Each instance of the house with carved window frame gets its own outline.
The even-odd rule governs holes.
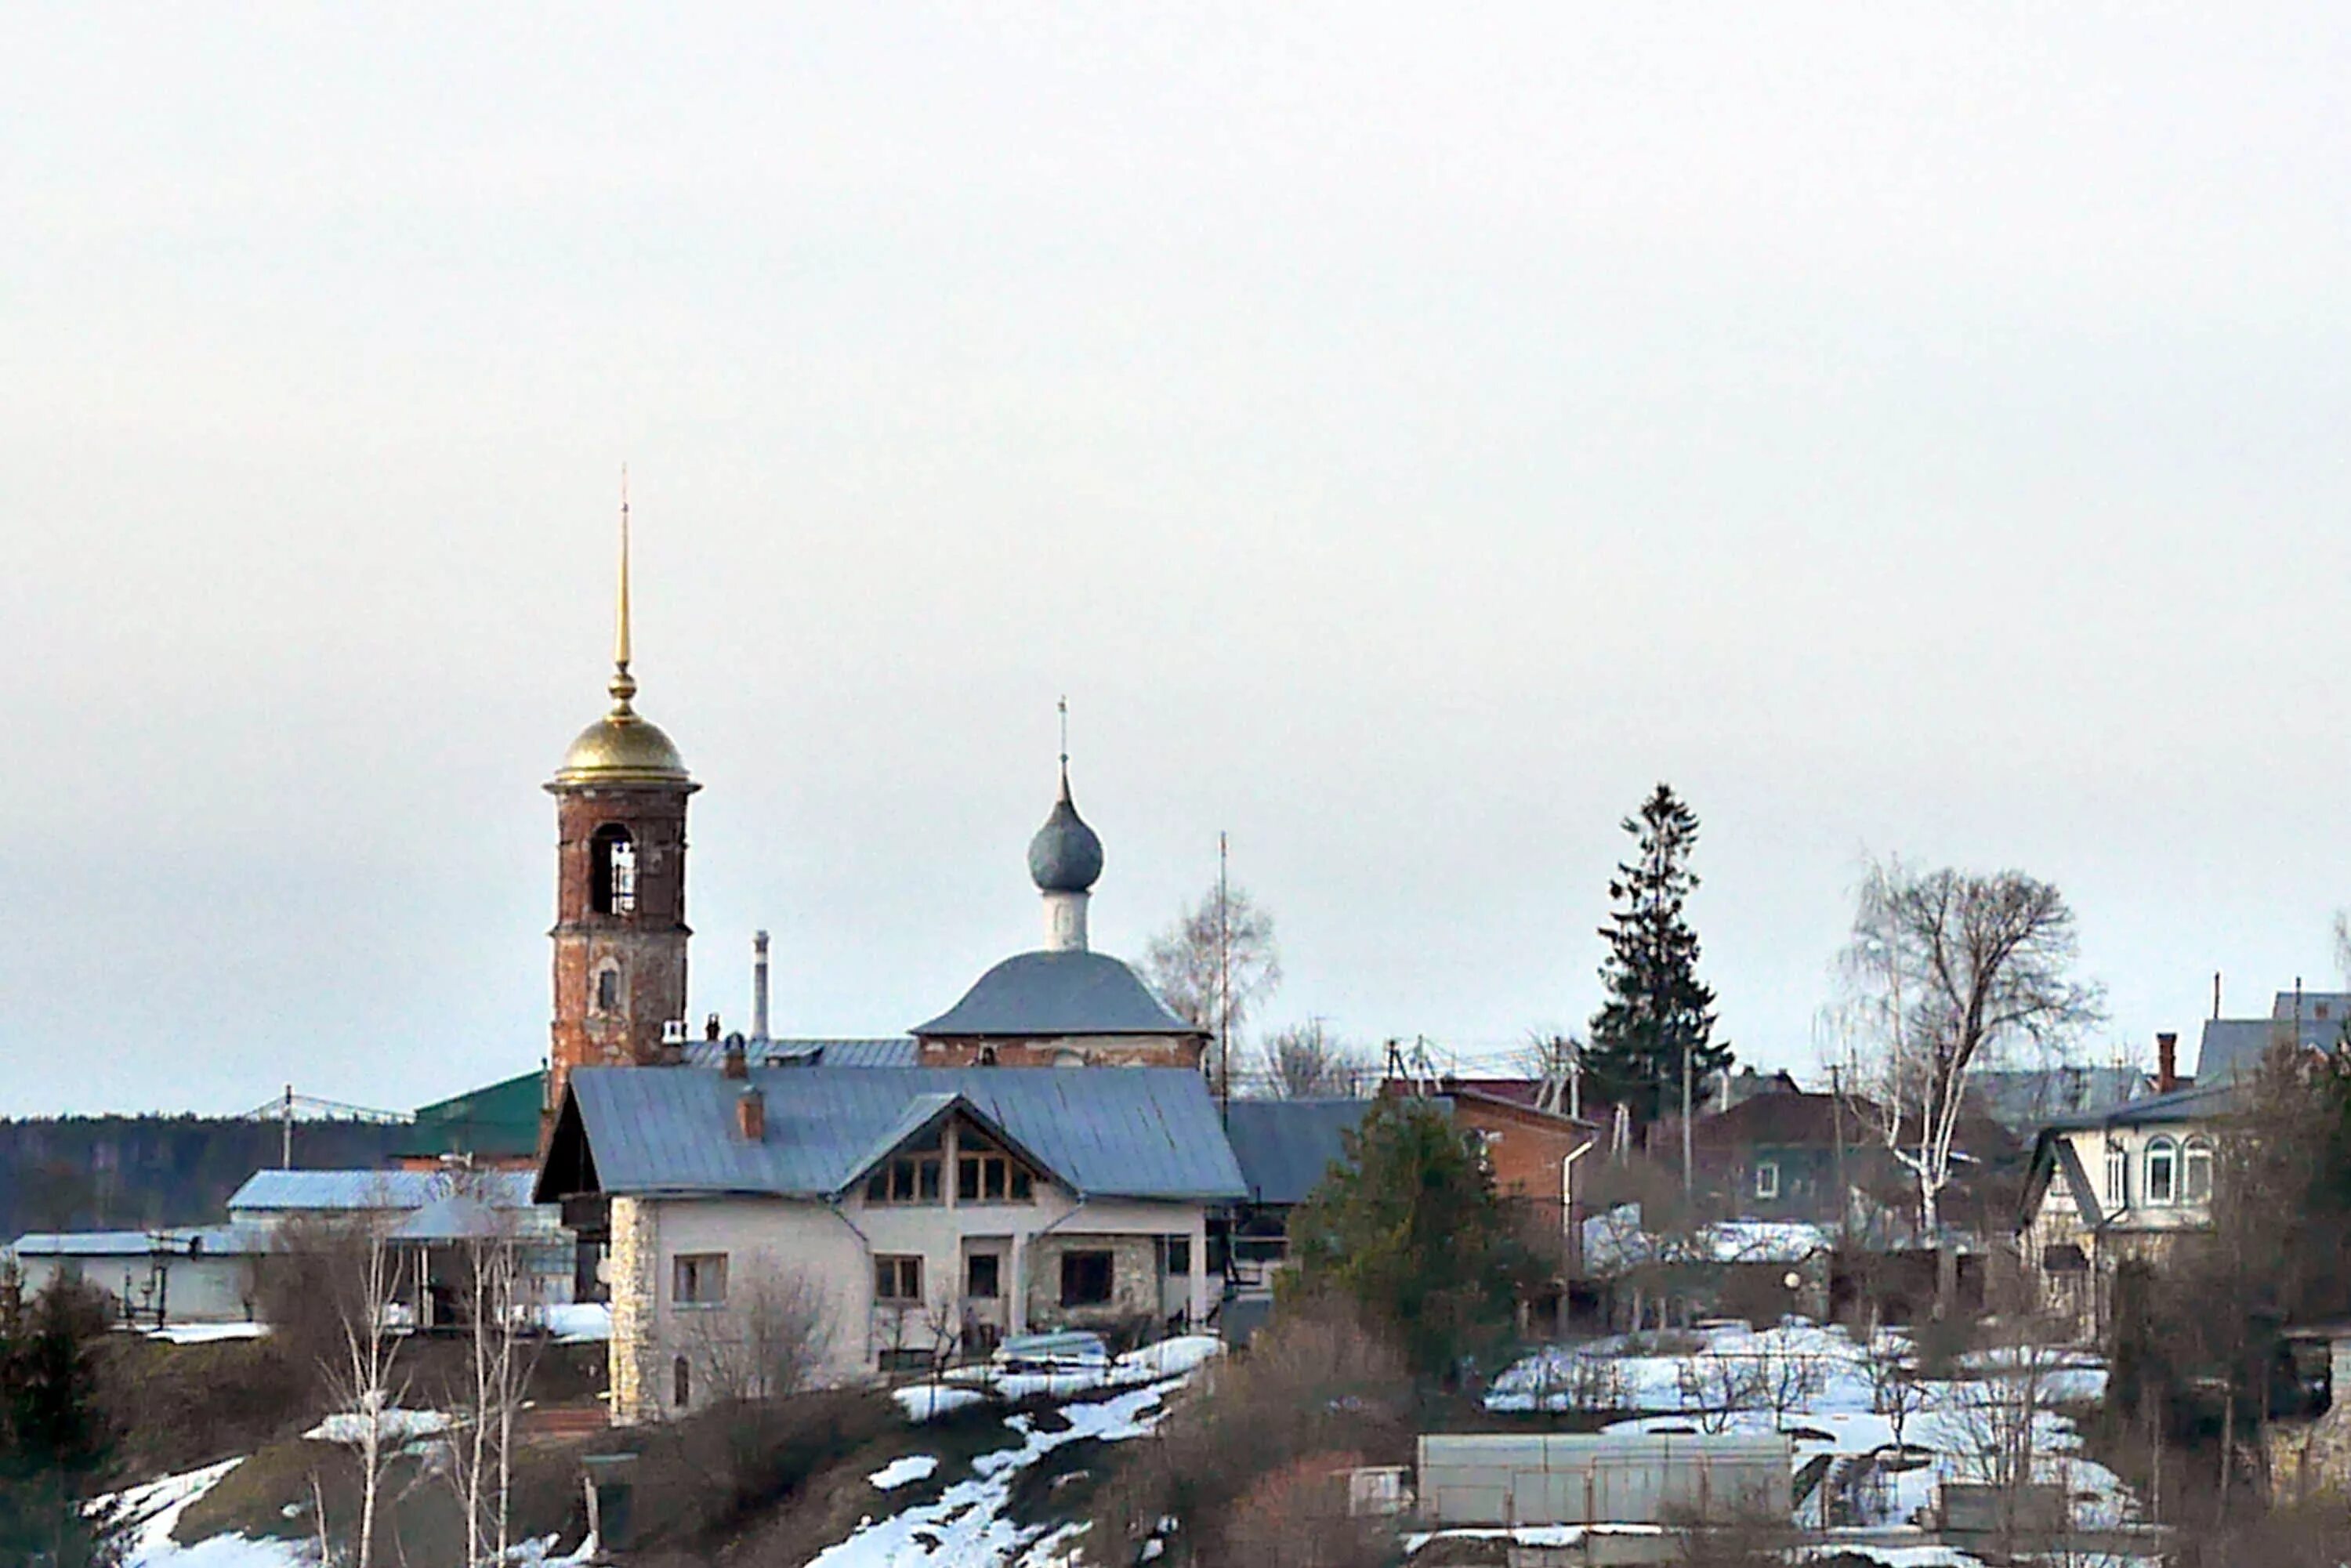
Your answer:
[[[2102,1337],[2112,1324],[2115,1271],[2127,1260],[2164,1263],[2183,1236],[2206,1232],[2212,1224],[2211,1199],[2220,1129],[2236,1103],[2234,1084],[2222,1080],[2051,1122],[2036,1135],[2016,1227],[2022,1260],[2045,1311],[2072,1323],[2084,1340]]]

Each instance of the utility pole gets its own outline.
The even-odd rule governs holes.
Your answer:
[[[1228,846],[1227,832],[1220,831],[1218,837],[1218,997],[1217,1016],[1220,1120],[1228,1126],[1231,1079],[1229,1054],[1229,993]]]
[[[281,1129],[281,1169],[291,1169],[291,1159],[294,1116],[294,1086],[288,1082],[285,1088],[282,1104]]]
[[[1835,1174],[1839,1211],[1839,1232],[1841,1238],[1849,1240],[1847,1230],[1851,1208],[1849,1189],[1846,1183],[1845,1145],[1842,1116],[1842,1090],[1839,1066],[1833,1063],[1830,1068],[1835,1148]]]

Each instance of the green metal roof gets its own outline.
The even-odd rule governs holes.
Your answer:
[[[546,1076],[543,1071],[529,1072],[418,1108],[401,1154],[413,1155],[464,1154],[489,1156],[534,1155],[538,1148]]]

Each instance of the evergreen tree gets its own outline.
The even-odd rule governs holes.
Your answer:
[[[22,1296],[12,1287],[0,1291],[0,1563],[39,1562],[72,1568],[98,1562],[100,1548],[80,1506],[109,1456],[109,1435],[99,1408],[95,1348],[108,1332],[110,1314],[103,1297],[74,1279],[60,1276],[35,1296]]]
[[[1646,1124],[1679,1106],[1685,1052],[1696,1080],[1729,1066],[1731,1048],[1711,1039],[1716,1021],[1714,992],[1697,978],[1699,943],[1685,915],[1685,900],[1700,883],[1687,864],[1698,838],[1698,819],[1667,785],[1661,782],[1623,829],[1638,841],[1635,858],[1620,865],[1608,888],[1614,908],[1602,934],[1610,948],[1600,972],[1609,998],[1591,1022],[1586,1067],[1593,1093],[1602,1100],[1627,1103],[1635,1118]]]
[[[1388,1097],[1375,1103],[1359,1128],[1343,1134],[1344,1155],[1291,1218],[1294,1268],[1284,1272],[1280,1287],[1291,1298],[1331,1292],[1351,1299],[1399,1339],[1416,1372],[1447,1378],[1463,1357],[1490,1346],[1509,1331],[1518,1291],[1531,1275],[1531,1260],[1519,1240],[1474,1135],[1457,1128],[1446,1110],[1427,1101]]]

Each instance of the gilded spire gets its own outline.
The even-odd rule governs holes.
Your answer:
[[[615,714],[630,713],[630,702],[638,688],[629,670],[632,660],[630,589],[630,511],[626,465],[622,468],[617,603],[614,655],[615,673],[607,689],[615,700]]]

